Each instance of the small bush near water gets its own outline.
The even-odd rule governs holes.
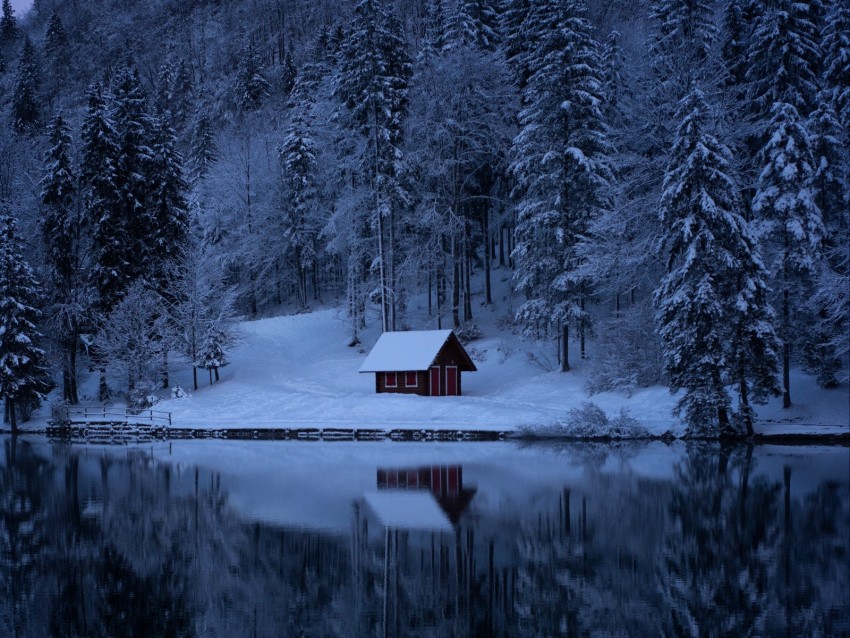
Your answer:
[[[580,407],[569,410],[565,418],[553,424],[542,426],[524,426],[519,429],[519,436],[523,438],[565,438],[588,439],[625,439],[644,438],[649,436],[649,432],[635,419],[629,415],[627,409],[622,409],[617,417],[610,419],[598,405],[592,402],[585,402]]]

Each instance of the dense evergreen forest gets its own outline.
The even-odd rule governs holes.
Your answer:
[[[68,403],[78,402],[78,354],[101,373],[101,400],[120,386],[131,404],[142,405],[154,386],[167,384],[167,357],[180,353],[197,368],[216,370],[226,363],[236,317],[306,309],[320,302],[339,302],[349,310],[352,345],[375,308],[383,331],[411,328],[409,304],[426,296],[434,327],[452,327],[469,339],[478,331],[471,291],[483,290],[484,304],[504,304],[492,291],[491,272],[509,270],[521,303],[510,315],[518,334],[551,341],[563,371],[596,340],[588,374],[591,392],[663,383],[684,391],[678,408],[697,434],[752,432],[751,405],[773,395],[792,405],[791,366],[802,365],[826,388],[847,379],[850,248],[850,3],[846,0],[524,0],[38,0],[24,17],[3,0],[0,35],[0,388],[11,423],[26,417],[55,380]]]

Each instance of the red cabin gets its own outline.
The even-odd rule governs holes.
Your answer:
[[[452,330],[433,330],[427,331],[384,332],[360,368],[360,373],[376,373],[376,393],[386,392],[430,396],[458,396],[462,395],[461,373],[476,371],[475,365]]]

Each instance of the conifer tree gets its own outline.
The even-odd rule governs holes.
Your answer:
[[[81,186],[85,216],[91,225],[92,245],[90,280],[96,299],[96,307],[102,313],[108,312],[119,299],[125,283],[121,273],[126,269],[125,254],[122,249],[126,228],[124,221],[119,212],[118,157],[118,145],[117,136],[101,85],[95,85],[88,90],[88,107],[82,130]]]
[[[757,181],[753,209],[761,224],[761,238],[770,258],[770,265],[779,295],[780,319],[780,337],[783,343],[782,365],[783,369],[783,407],[791,407],[790,372],[792,350],[798,337],[797,314],[803,310],[802,301],[808,293],[820,259],[822,238],[824,233],[821,215],[816,203],[813,188],[815,169],[810,136],[795,106],[780,102],[773,107],[773,117],[768,127],[769,138],[760,155],[762,170]]]
[[[731,401],[726,388],[727,380],[738,382],[748,434],[752,434],[749,398],[761,399],[775,388],[777,342],[771,327],[772,312],[767,302],[765,274],[756,246],[742,218],[737,186],[730,174],[730,151],[708,132],[706,106],[702,93],[696,88],[683,100],[679,113],[682,122],[669,160],[661,202],[661,215],[665,233],[662,244],[668,271],[655,294],[658,327],[672,391],[685,390],[676,408],[685,415],[692,433],[725,436],[736,434],[730,416]]]
[[[182,159],[175,148],[176,143],[174,130],[160,124],[154,135],[149,178],[150,192],[147,202],[150,225],[146,237],[145,248],[149,265],[147,276],[161,294],[168,297],[172,294],[168,273],[168,265],[179,261],[187,247],[189,236],[189,216],[186,195],[188,187],[183,176]]]
[[[756,121],[764,128],[772,116],[772,107],[781,101],[792,106],[805,118],[814,107],[818,84],[817,75],[818,62],[821,55],[818,43],[817,32],[813,18],[817,13],[814,5],[819,4],[819,0],[776,0],[767,4],[756,20],[747,55],[748,64],[747,79],[750,84],[750,99],[753,104]]]
[[[516,314],[525,327],[532,328],[540,322],[551,322],[561,327],[561,370],[569,370],[569,327],[572,322],[578,325],[584,357],[584,333],[589,320],[585,305],[593,293],[592,282],[580,274],[581,257],[578,246],[585,240],[592,220],[608,205],[612,178],[607,159],[611,151],[602,115],[602,69],[597,44],[592,38],[583,3],[552,1],[537,3],[533,8],[533,21],[540,28],[534,40],[536,49],[529,55],[531,73],[522,97],[526,107],[520,114],[520,132],[514,140],[511,170],[516,179],[517,217],[515,257],[517,289],[528,298]]]
[[[44,52],[47,59],[54,63],[60,61],[67,53],[68,41],[67,34],[59,14],[53,10],[50,17],[47,30],[45,36]]]
[[[240,111],[249,112],[257,110],[270,93],[270,86],[262,73],[262,67],[259,55],[253,42],[249,42],[240,55],[239,67],[237,72],[236,103]]]
[[[211,166],[218,159],[218,149],[210,117],[202,108],[196,109],[192,130],[189,157],[189,179],[191,184],[195,185],[206,176]]]
[[[287,247],[297,274],[299,297],[302,306],[307,307],[307,275],[316,264],[318,230],[316,226],[317,188],[316,182],[317,164],[315,145],[310,135],[308,124],[298,116],[287,131],[279,152],[283,181],[283,223],[288,232]]]
[[[50,146],[45,155],[45,172],[41,182],[41,229],[46,258],[47,281],[49,285],[50,316],[63,359],[63,398],[71,404],[78,404],[76,355],[81,321],[87,309],[80,278],[82,267],[81,256],[82,226],[76,194],[76,179],[71,163],[71,141],[68,127],[60,113],[49,125],[48,132]]]
[[[19,30],[16,17],[12,6],[10,0],[2,0],[2,17],[0,17],[0,48],[1,48],[12,42],[17,38]]]
[[[393,236],[398,210],[408,197],[401,178],[404,172],[402,150],[403,124],[408,108],[408,87],[411,74],[411,63],[407,54],[401,25],[381,0],[361,0],[356,6],[350,30],[343,46],[336,96],[349,110],[352,127],[364,138],[366,149],[357,159],[362,177],[369,185],[370,196],[367,223],[374,230],[377,246],[378,293],[381,305],[382,327],[385,332],[394,329],[395,320],[392,285],[394,269],[393,252],[395,248]]]
[[[30,39],[26,37],[21,57],[12,98],[12,124],[15,131],[19,133],[34,133],[39,121],[38,88],[38,75],[35,49]]]
[[[816,154],[818,167],[815,179],[826,232],[824,245],[825,259],[819,275],[818,290],[815,300],[818,316],[818,343],[816,348],[831,365],[821,369],[828,373],[818,381],[828,386],[841,379],[835,368],[835,361],[847,360],[850,348],[846,335],[850,332],[850,2],[846,0],[835,0],[826,18],[823,30],[824,74],[824,94],[821,98],[821,105],[812,118],[822,122],[813,128],[817,137]],[[843,371],[843,378],[847,379],[848,374],[846,366]],[[822,112],[827,119],[817,116]]]
[[[19,411],[25,412],[38,404],[50,387],[50,380],[44,351],[38,345],[41,336],[36,327],[41,312],[37,309],[42,293],[40,285],[23,256],[15,222],[4,203],[0,215],[0,398],[4,399],[8,418],[13,432],[18,432],[17,416]]]
[[[457,3],[454,13],[449,17],[443,46],[439,50],[446,50],[451,48],[471,45],[480,47],[485,50],[494,50],[499,42],[498,28],[499,18],[497,10],[492,0],[461,0]]]
[[[155,231],[153,195],[159,186],[155,171],[153,147],[156,139],[156,122],[148,110],[147,101],[137,69],[127,66],[120,70],[113,81],[110,114],[116,135],[116,213],[123,227],[123,234],[117,237],[119,250],[123,253],[123,264],[116,274],[119,282],[118,296],[136,279],[153,273],[152,253],[152,235]]]

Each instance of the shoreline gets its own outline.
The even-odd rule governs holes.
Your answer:
[[[663,434],[634,437],[584,437],[519,435],[516,431],[454,428],[425,429],[419,428],[342,428],[338,427],[276,428],[185,428],[151,427],[109,423],[91,424],[83,426],[49,426],[43,429],[29,429],[18,432],[17,436],[44,436],[50,439],[75,444],[99,444],[128,445],[158,441],[191,440],[256,440],[261,441],[346,442],[511,442],[532,444],[593,443],[634,443],[660,441],[670,443],[675,441],[690,442],[715,442],[735,444],[771,444],[794,445],[825,444],[850,447],[850,428],[843,429],[838,425],[835,432],[787,432],[772,434],[758,433],[751,437],[719,438],[676,436],[669,432]],[[10,430],[2,427],[0,434],[14,436]]]

